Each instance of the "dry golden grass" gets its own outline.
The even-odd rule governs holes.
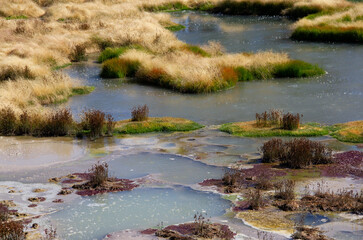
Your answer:
[[[359,28],[363,29],[363,4],[355,4],[354,6],[347,8],[339,8],[335,11],[312,19],[310,18],[304,18],[300,20],[294,24],[294,28],[301,27],[325,26],[340,28]]]
[[[178,40],[174,34],[163,27],[173,25],[169,15],[162,13],[152,13],[141,10],[142,6],[146,4],[158,5],[173,2],[182,2],[188,5],[199,4],[207,2],[217,4],[221,0],[183,0],[179,1],[169,0],[157,0],[152,2],[145,0],[29,0],[0,0],[0,15],[7,17],[17,17],[23,15],[29,19],[20,19],[8,20],[0,17],[0,93],[1,105],[10,105],[17,109],[38,106],[58,100],[58,92],[67,92],[66,88],[71,89],[74,84],[70,79],[63,81],[55,80],[51,73],[55,67],[70,63],[70,55],[75,46],[86,45],[86,54],[101,50],[94,39],[99,39],[105,43],[117,46],[134,44],[143,46],[150,52],[130,51],[122,58],[139,59],[142,64],[142,70],[147,71],[154,67],[160,67],[173,77],[180,88],[203,87],[223,85],[221,78],[221,66],[243,66],[250,68],[288,61],[288,57],[284,54],[268,52],[254,55],[242,54],[223,54],[223,49],[218,43],[212,43],[202,48],[210,54],[211,58],[203,58],[185,50],[185,43]],[[341,4],[346,1],[325,1],[320,4]],[[314,4],[318,1],[296,1],[300,3]],[[35,89],[42,88],[49,97]],[[286,1],[284,0],[263,0],[267,1]],[[4,81],[9,78],[12,82]]]

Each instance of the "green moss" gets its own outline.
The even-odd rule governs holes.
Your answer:
[[[207,52],[198,46],[194,45],[187,44],[185,47],[185,49],[197,55],[199,55],[203,57],[211,57],[211,55]]]
[[[155,132],[163,132],[186,131],[190,131],[199,129],[203,127],[203,126],[195,122],[189,120],[177,118],[169,118],[150,118],[146,121],[138,122],[133,122],[129,120],[126,120],[118,122],[115,129],[115,133],[122,134],[135,134]]]
[[[286,63],[276,65],[273,69],[273,76],[277,78],[288,78],[286,77],[293,78],[311,77],[313,76],[322,75],[326,72],[325,71],[316,65],[314,65],[301,61],[297,60],[293,60]]]
[[[166,27],[165,28],[173,32],[179,31],[185,29],[185,26],[180,24],[175,25]]]
[[[28,17],[23,15],[18,15],[20,16],[9,16],[4,18],[7,20],[11,20],[24,19],[28,19]]]
[[[246,122],[246,126],[240,123],[230,123],[224,124],[218,129],[222,131],[229,133],[233,135],[244,137],[268,137],[281,136],[302,137],[323,136],[329,134],[329,130],[322,126],[318,126],[309,124],[305,124],[301,126],[298,130],[285,130],[278,128],[260,128],[253,126],[253,122]]]
[[[72,96],[77,95],[85,95],[90,93],[94,91],[95,89],[95,87],[93,86],[83,86],[81,87],[76,87],[72,89]]]
[[[115,58],[105,61],[102,65],[102,70],[100,76],[104,78],[119,78],[130,77],[134,77],[140,65],[139,61],[123,59]]]
[[[295,29],[291,37],[291,38],[295,40],[299,40],[327,42],[333,42],[356,43],[363,43],[363,29],[357,28],[343,28],[324,26],[314,26],[312,27],[299,27]]]
[[[72,65],[72,63],[69,63],[65,64],[52,67],[53,72],[54,71],[62,69],[67,67],[71,65]]]

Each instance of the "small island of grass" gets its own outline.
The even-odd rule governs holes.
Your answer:
[[[363,120],[358,120],[360,121],[356,121],[339,124],[333,125],[334,126],[332,127],[337,129],[330,135],[339,140],[339,141],[357,143],[363,143]]]
[[[155,117],[146,119],[148,120],[141,121],[123,120],[116,123],[115,129],[115,133],[122,134],[135,134],[155,132],[162,132],[185,131],[190,131],[199,129],[203,127],[203,126],[193,121],[181,118],[165,117]]]
[[[283,136],[300,137],[323,136],[328,134],[330,132],[326,128],[317,123],[309,123],[301,125],[298,129],[292,130],[288,130],[282,129],[276,126],[262,127],[258,127],[255,121],[250,121],[246,122],[239,122],[223,124],[220,128],[221,131],[229,133],[233,135],[245,137],[264,137]]]
[[[300,137],[304,137],[321,136],[329,134],[329,130],[317,123],[312,123],[300,124],[300,122],[302,115],[298,114],[294,115],[290,113],[284,114],[279,110],[270,110],[269,112],[265,112],[261,114],[256,114],[256,121],[239,122],[223,124],[220,128],[220,130],[237,136],[248,137],[264,137],[283,136]]]

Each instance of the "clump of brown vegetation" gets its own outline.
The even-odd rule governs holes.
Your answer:
[[[19,221],[9,220],[10,215],[10,211],[6,205],[0,203],[0,239],[5,240],[24,240],[25,238],[24,225],[22,221]]]
[[[266,142],[261,148],[262,153],[263,155],[262,159],[264,163],[280,162],[280,164],[290,168],[305,168],[314,165],[331,163],[332,159],[332,151],[322,143],[309,140],[310,139],[303,138],[295,139],[283,142],[279,139],[275,138],[271,140]]]
[[[291,180],[284,180],[275,184],[276,189],[275,194],[275,198],[284,200],[288,200],[290,201],[295,199],[295,191],[294,193],[295,185],[295,181]]]
[[[84,111],[82,116],[81,119],[81,125],[83,130],[88,132],[91,138],[96,138],[102,136],[103,128],[104,125],[106,120],[105,119],[105,113],[99,110],[94,110],[90,110]]]
[[[132,181],[127,179],[120,179],[112,177],[109,177],[109,169],[107,163],[102,163],[98,162],[89,169],[87,173],[75,173],[71,175],[77,178],[73,178],[63,181],[63,184],[72,184],[71,187],[78,190],[76,193],[82,196],[88,196],[110,192],[129,191],[139,186]],[[70,189],[65,188],[64,191],[68,191]]]
[[[94,165],[93,165],[91,169],[89,170],[90,174],[90,179],[89,184],[91,184],[93,188],[100,186],[106,182],[108,178],[108,164],[106,163],[98,163]]]
[[[301,199],[301,203],[303,208],[309,211],[315,212],[322,211],[327,211],[338,212],[347,211],[358,214],[363,214],[363,191],[359,192],[349,191],[345,189],[338,190],[337,192],[326,190],[324,191],[319,188],[315,193],[306,195]]]
[[[249,189],[246,194],[245,199],[246,197],[247,202],[249,205],[250,209],[254,210],[258,210],[266,205],[266,204],[263,198],[263,195],[260,189]]]
[[[292,239],[305,240],[330,240],[332,239],[328,237],[323,234],[323,232],[316,227],[300,226],[295,227],[296,231],[291,237]]]
[[[256,126],[259,127],[268,127],[275,126],[282,129],[287,130],[295,130],[299,128],[300,126],[300,122],[302,117],[303,116],[298,113],[295,115],[289,112],[285,114],[283,114],[281,110],[271,109],[273,110],[265,111],[266,112],[260,114],[256,113]]]
[[[285,130],[295,130],[299,128],[300,124],[300,120],[302,116],[298,113],[299,114],[294,115],[290,113],[286,113],[288,114],[284,114],[282,120],[282,124],[281,128]]]
[[[280,125],[281,123],[282,116],[282,112],[281,110],[273,109],[267,112],[266,110],[265,112],[260,114],[256,113],[256,123],[257,127],[267,127],[271,126]]]
[[[76,45],[75,45],[69,55],[69,58],[71,62],[78,62],[86,60],[86,48],[85,44],[78,44]]]
[[[176,225],[172,225],[161,229],[162,230],[156,230],[154,231],[150,229],[142,231],[143,234],[154,234],[159,237],[170,239],[181,240],[196,240],[201,238],[206,239],[216,239],[214,238],[230,240],[234,238],[235,234],[231,231],[227,225],[223,225],[215,223],[211,223],[203,214],[198,213],[194,215],[194,223],[188,223]]]
[[[149,107],[145,104],[146,105],[134,107],[131,112],[131,120],[134,121],[146,121],[148,119],[149,113]]]

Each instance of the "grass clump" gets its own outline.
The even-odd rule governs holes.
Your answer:
[[[236,66],[235,71],[238,77],[238,81],[250,81],[256,79],[256,77],[253,73],[253,72],[249,70],[244,67],[237,67]]]
[[[332,163],[332,151],[323,144],[318,142],[312,141],[308,139],[304,138],[300,138],[284,142],[280,139],[273,139],[267,142],[261,147],[261,151],[263,155],[262,160],[265,163],[278,162],[282,165],[292,169],[305,168],[314,165]]]
[[[12,135],[15,133],[16,127],[16,117],[15,112],[9,107],[7,107],[0,110],[0,134],[3,135]]]
[[[291,37],[292,39],[302,41],[306,41],[329,42],[334,42],[355,43],[363,43],[363,29],[359,28],[351,27],[344,27],[322,26],[314,26],[310,27],[306,26],[296,27]]]
[[[203,126],[195,122],[188,120],[180,118],[162,117],[164,118],[148,118],[148,120],[139,122],[135,122],[130,120],[125,120],[117,122],[115,128],[115,132],[119,134],[137,134],[155,132],[163,132],[186,131],[191,131],[199,129],[203,127]]]
[[[149,107],[145,104],[146,105],[134,107],[131,112],[131,121],[146,121],[148,119],[149,115]]]
[[[105,61],[102,65],[101,77],[106,78],[116,78],[133,77],[135,76],[137,71],[140,66],[140,62],[136,60],[130,60],[124,59],[115,58]]]
[[[78,62],[87,60],[86,53],[86,45],[84,44],[76,44],[72,49],[69,55],[69,60],[72,62]]]
[[[102,63],[103,62],[110,59],[115,58],[117,58],[124,53],[127,49],[126,47],[114,48],[109,48],[109,47],[104,50],[103,50],[98,59],[98,62]]]
[[[277,64],[274,68],[273,72],[273,76],[277,78],[296,78],[311,77],[319,75],[322,75],[326,72],[318,66],[310,64],[299,60],[293,60],[283,64]]]
[[[139,45],[126,45],[124,46],[118,47],[116,48],[108,47],[103,50],[98,58],[98,62],[101,63],[102,63],[107,60],[115,58],[117,58],[123,54],[127,51],[131,49],[141,50],[148,51],[147,49]]]

